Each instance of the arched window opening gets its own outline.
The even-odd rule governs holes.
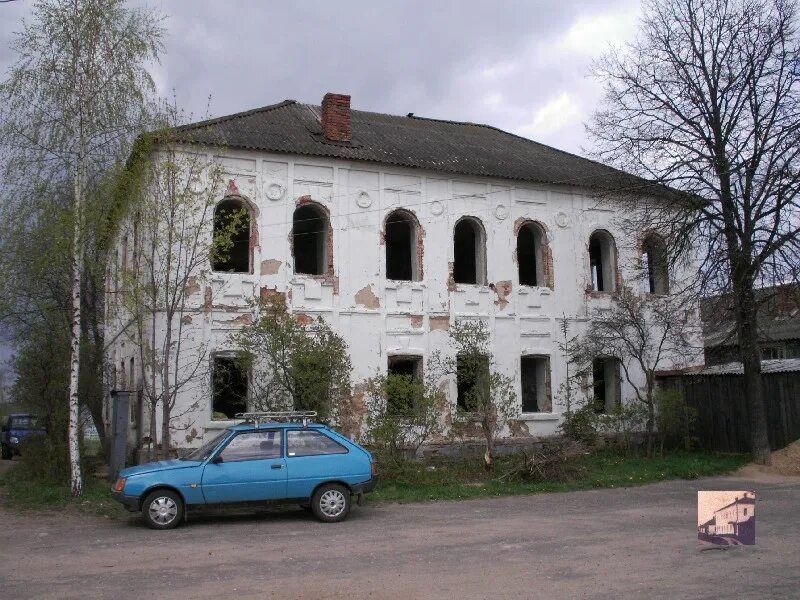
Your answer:
[[[385,223],[386,275],[387,279],[402,281],[418,281],[420,269],[417,257],[417,223],[415,218],[410,214],[404,211],[396,210],[389,214]]]
[[[589,242],[590,273],[591,275],[591,287],[593,291],[608,292],[615,292],[616,252],[613,237],[608,233],[604,231],[596,231],[591,236]]]
[[[293,220],[293,243],[294,271],[299,274],[322,275],[327,272],[328,219],[326,214],[318,207],[309,204],[299,207],[295,210]]]
[[[251,222],[250,213],[242,201],[234,198],[228,198],[221,201],[216,207],[214,217],[214,249],[212,255],[212,267],[214,271],[241,273],[249,273],[251,260],[250,244]]]
[[[643,274],[643,284],[645,293],[661,295],[669,294],[669,273],[666,246],[662,238],[655,234],[650,234],[644,239],[641,258]]]
[[[541,227],[534,223],[526,223],[519,230],[517,237],[517,256],[519,280],[520,285],[535,286],[547,286],[545,275],[544,233]]]
[[[464,218],[457,223],[454,230],[454,254],[453,279],[455,283],[484,285],[486,281],[485,250],[485,239],[482,226],[477,220],[470,218]]]

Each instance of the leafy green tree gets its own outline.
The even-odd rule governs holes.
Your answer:
[[[274,294],[256,305],[256,320],[231,336],[231,344],[242,351],[240,362],[250,373],[251,388],[250,399],[253,410],[315,410],[321,419],[336,422],[347,417],[344,413],[348,410],[351,393],[351,365],[346,342],[321,317],[306,323],[300,316],[289,313],[282,295]]]
[[[163,33],[160,17],[151,11],[129,8],[120,0],[40,0],[34,4],[32,21],[25,23],[11,46],[17,57],[0,89],[0,134],[6,157],[4,202],[21,202],[33,181],[45,187],[50,181],[68,182],[71,192],[70,295],[69,425],[68,430],[72,494],[78,496],[83,492],[78,441],[80,403],[79,384],[81,354],[84,268],[86,242],[85,211],[88,190],[102,173],[124,155],[132,136],[139,128],[146,113],[147,100],[155,89],[146,64],[158,58]]]
[[[445,355],[436,351],[430,358],[431,371],[441,378],[456,378],[460,399],[452,413],[451,435],[464,439],[479,434],[485,441],[484,463],[486,470],[493,470],[495,444],[498,438],[506,428],[510,420],[518,416],[520,408],[515,389],[515,379],[494,369],[490,331],[482,321],[457,320],[449,329],[452,353]]]
[[[416,455],[423,444],[442,433],[442,424],[441,417],[446,404],[446,396],[443,390],[436,385],[432,377],[422,380],[406,374],[389,374],[371,378],[366,382],[365,395],[369,402],[367,410],[365,442],[377,451],[384,460],[397,461],[403,458],[403,453],[407,452]]]

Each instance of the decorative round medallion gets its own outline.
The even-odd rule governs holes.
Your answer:
[[[356,201],[357,205],[361,208],[366,208],[370,207],[372,203],[372,199],[367,191],[362,190],[357,193]]]
[[[275,201],[279,200],[283,197],[285,190],[283,185],[277,183],[273,183],[268,185],[266,192],[267,197],[271,200]]]
[[[443,206],[442,202],[438,201],[439,200],[435,200],[430,203],[430,211],[433,215],[437,216],[442,214],[444,210],[444,206]]]
[[[555,215],[555,222],[559,227],[564,228],[570,225],[570,221],[569,217],[565,212],[561,211]]]
[[[506,219],[509,215],[509,210],[506,206],[502,204],[498,204],[495,209],[494,213],[496,218],[501,221]]]

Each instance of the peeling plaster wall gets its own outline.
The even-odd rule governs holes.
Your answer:
[[[320,315],[345,337],[351,352],[354,385],[379,372],[386,372],[388,356],[400,354],[427,357],[435,350],[448,351],[448,327],[458,318],[480,319],[492,329],[497,367],[515,378],[520,395],[520,356],[524,354],[549,355],[551,388],[554,395],[565,378],[565,362],[558,349],[560,320],[564,314],[572,320],[571,336],[584,330],[592,310],[609,310],[612,295],[605,293],[586,294],[589,278],[588,238],[592,230],[607,229],[617,241],[619,277],[625,281],[624,265],[634,258],[633,247],[621,242],[636,236],[617,230],[615,209],[607,201],[600,203],[578,188],[543,186],[483,178],[452,177],[446,174],[336,160],[230,150],[216,158],[225,170],[225,182],[232,180],[240,193],[256,206],[251,264],[258,265],[252,274],[212,273],[207,282],[191,281],[190,303],[196,313],[184,321],[184,329],[211,353],[231,350],[228,340],[230,333],[251,319],[250,302],[260,296],[284,294],[290,309],[302,323]],[[293,274],[291,243],[292,217],[296,205],[311,201],[330,212],[329,273],[321,277]],[[392,281],[385,278],[385,244],[380,243],[385,216],[399,207],[415,215],[421,230],[417,254],[421,266],[424,252],[424,271],[421,281]],[[455,284],[452,279],[454,224],[466,214],[479,218],[486,232],[486,285]],[[519,286],[516,259],[516,229],[526,220],[538,221],[546,230],[546,287]],[[175,411],[201,432],[226,426],[228,422],[211,421],[209,368],[195,375],[199,383],[180,393]],[[515,431],[537,436],[554,433],[562,410],[553,397],[552,413],[527,414]],[[443,382],[455,404],[455,381]],[[622,398],[631,398],[633,390],[623,383]],[[110,351],[116,361],[120,350],[116,344]],[[190,442],[199,445],[202,435]]]

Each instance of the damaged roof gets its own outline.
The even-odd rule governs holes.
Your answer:
[[[178,127],[174,130],[178,141],[223,146],[233,148],[363,161],[474,176],[483,176],[545,184],[572,185],[600,190],[677,197],[682,194],[667,187],[604,165],[527,139],[487,125],[424,118],[412,115],[398,116],[351,109],[352,136],[350,142],[334,142],[323,137],[320,121],[320,106],[286,100],[274,105]]]
[[[755,296],[758,303],[757,314],[758,333],[760,341],[779,341],[800,339],[800,284],[786,284],[762,288],[755,290]],[[725,294],[701,299],[701,318],[703,323],[704,341],[705,347],[729,346],[738,344],[737,340],[732,298],[730,294]]]

